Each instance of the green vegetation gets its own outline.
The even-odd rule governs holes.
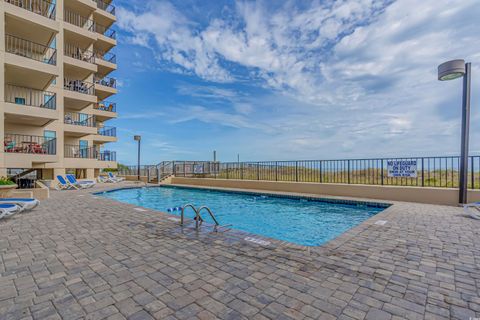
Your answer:
[[[125,165],[118,163],[117,166],[117,168],[107,168],[103,169],[103,172],[116,172],[124,170],[128,170],[128,167]]]
[[[15,185],[15,182],[6,177],[0,177],[0,185]]]

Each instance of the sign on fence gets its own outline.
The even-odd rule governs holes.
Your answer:
[[[203,168],[203,164],[195,164],[193,170],[194,168],[194,174],[203,174],[204,172]]]
[[[387,165],[388,177],[405,177],[416,178],[417,176],[417,160],[387,160]]]

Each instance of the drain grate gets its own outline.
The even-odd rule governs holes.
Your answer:
[[[271,244],[271,242],[257,238],[251,237],[247,237],[243,239],[246,241],[247,241],[262,245],[266,246]]]
[[[375,225],[380,225],[382,226],[384,225],[389,221],[385,220],[379,220],[375,222]]]

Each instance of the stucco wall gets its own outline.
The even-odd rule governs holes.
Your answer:
[[[301,183],[293,182],[275,182],[271,181],[239,180],[187,178],[173,177],[171,183],[176,184],[230,188],[252,189],[285,192],[307,193],[311,194],[337,196],[365,198],[383,200],[412,202],[449,205],[458,205],[458,190],[449,188],[404,187],[398,186],[355,185],[341,184]],[[469,202],[480,201],[480,190],[469,190]]]

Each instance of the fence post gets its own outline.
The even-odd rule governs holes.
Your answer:
[[[184,162],[183,165],[184,169],[183,167],[184,177],[186,177],[186,162]]]
[[[422,187],[426,186],[425,185],[424,174],[425,173],[424,168],[424,159],[422,156]]]
[[[275,181],[278,181],[278,163],[276,160],[275,165]]]
[[[229,172],[228,163],[226,163],[226,178],[229,179]]]
[[[350,160],[347,160],[347,176],[348,174],[347,180],[349,185],[351,182],[351,175],[350,168],[351,170],[350,165]]]
[[[298,161],[296,161],[295,164],[295,172],[296,182],[298,182]]]
[[[259,169],[260,171],[259,166],[259,162],[257,162],[257,180],[260,180],[260,174]]]
[[[151,167],[147,166],[147,183],[149,183],[150,179],[150,168]]]
[[[160,167],[158,166],[156,166],[156,170],[157,182],[159,185],[160,181]]]
[[[319,168],[320,172],[320,177],[319,182],[321,183],[323,182],[322,173],[322,160],[320,160],[320,164]]]
[[[381,185],[384,185],[384,161],[382,158],[381,163]]]
[[[471,189],[475,189],[474,182],[475,182],[474,179],[475,181],[474,172],[474,158],[472,155],[471,160]]]
[[[172,164],[173,169],[172,169],[174,177],[176,174],[176,168],[175,161],[173,161]]]
[[[240,175],[242,181],[243,179],[243,163],[244,162],[240,163]]]

